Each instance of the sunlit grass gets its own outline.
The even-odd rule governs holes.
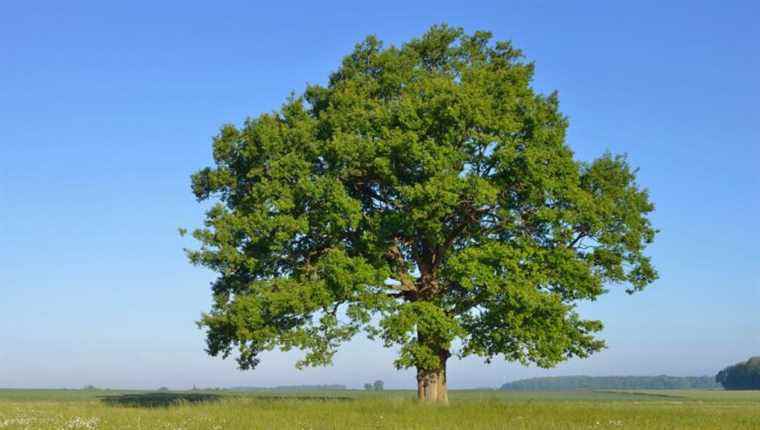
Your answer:
[[[150,393],[103,391],[0,391],[0,429],[240,429],[579,429],[760,429],[760,392],[682,391],[646,391],[631,392],[514,393],[494,391],[453,391],[449,407],[417,404],[411,391],[393,391],[380,394],[356,392],[313,392],[293,393],[261,392],[249,394],[215,393],[206,397],[187,397],[190,393]],[[108,398],[144,399],[145,403],[117,403]],[[147,401],[161,401],[158,406]]]

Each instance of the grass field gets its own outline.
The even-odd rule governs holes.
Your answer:
[[[388,391],[376,394],[357,391],[313,392],[278,392],[268,391],[240,394],[225,392],[165,393],[128,391],[0,390],[0,429],[129,429],[202,430],[273,429],[621,429],[760,429],[760,392],[686,391],[629,391],[530,393],[491,391],[451,391],[451,406],[420,405],[415,402],[411,391]]]

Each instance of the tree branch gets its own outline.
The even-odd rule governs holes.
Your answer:
[[[391,286],[398,291],[416,291],[417,289],[413,277],[408,272],[403,255],[397,243],[394,242],[389,248],[385,255],[397,269],[396,278],[401,284],[398,286]]]
[[[467,209],[467,210],[463,220],[455,227],[452,230],[441,245],[436,248],[436,254],[434,257],[434,267],[440,265],[443,256],[453,244],[460,235],[470,226],[479,222],[478,217],[480,214],[488,211],[491,207],[485,207],[478,209],[473,208],[469,201],[464,205]]]
[[[576,246],[575,245],[579,243],[579,241],[586,237],[588,237],[588,229],[586,226],[582,226],[584,227],[581,227],[578,233],[577,237],[568,244],[568,248],[572,248]]]

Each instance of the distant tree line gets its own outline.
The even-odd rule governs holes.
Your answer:
[[[367,391],[383,391],[384,389],[384,382],[381,380],[376,380],[375,382],[371,383],[365,383],[364,386],[364,390]]]
[[[348,388],[344,385],[334,384],[330,384],[328,385],[298,385],[276,386],[271,389],[279,391],[328,391],[345,390]]]
[[[727,390],[760,390],[760,357],[753,357],[746,361],[728,367],[718,373],[715,378],[716,382],[721,384]]]
[[[346,385],[332,384],[327,385],[292,385],[268,387],[253,387],[249,386],[231,387],[227,390],[234,391],[334,391],[347,390]]]
[[[501,390],[524,391],[557,391],[580,390],[617,389],[709,389],[720,388],[714,379],[708,376],[696,377],[677,377],[662,375],[658,376],[607,376],[601,377],[581,376],[540,377],[520,380],[502,385]]]

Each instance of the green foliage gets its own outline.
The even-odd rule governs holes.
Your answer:
[[[727,367],[718,373],[715,378],[716,382],[720,383],[726,390],[760,390],[760,357],[753,357],[745,362],[738,363],[732,366]]]
[[[677,377],[662,375],[658,376],[611,376],[601,377],[579,376],[541,377],[515,381],[502,385],[501,390],[522,391],[555,391],[578,390],[603,390],[614,389],[637,390],[641,389],[652,390],[658,390],[665,389],[669,390],[700,389],[713,389],[719,387],[712,378],[707,376],[699,377]]]
[[[242,369],[255,367],[263,350],[298,348],[306,353],[297,366],[329,365],[338,347],[362,331],[391,347],[401,346],[396,366],[438,370],[449,355],[495,357],[548,367],[571,357],[585,357],[605,346],[593,335],[603,327],[600,321],[584,320],[574,311],[578,301],[598,298],[607,285],[624,284],[629,292],[641,290],[658,276],[643,251],[656,235],[647,217],[654,207],[624,157],[607,154],[592,162],[578,162],[565,142],[567,119],[560,113],[557,94],[539,95],[530,86],[534,69],[509,42],[492,42],[488,32],[470,34],[444,25],[431,28],[426,34],[399,47],[386,47],[373,36],[358,44],[324,86],[310,85],[302,95],[289,98],[279,111],[246,120],[242,127],[225,125],[213,141],[214,164],[192,175],[192,189],[198,199],[216,202],[206,214],[205,227],[192,232],[201,248],[187,251],[191,261],[220,274],[213,284],[214,307],[198,322],[207,332],[208,353],[225,357],[237,350]]]

